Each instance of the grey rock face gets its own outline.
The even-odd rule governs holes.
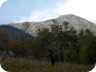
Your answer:
[[[84,29],[89,29],[96,34],[96,25],[94,23],[90,22],[87,20],[79,17],[71,14],[66,14],[68,15],[64,15],[57,17],[59,18],[53,19],[56,20],[59,24],[63,24],[64,20],[65,21],[69,22],[69,25],[74,27],[77,31],[79,31],[83,29],[86,30]],[[54,24],[52,20],[46,20],[48,21],[38,22],[28,22],[13,24],[9,24],[12,26],[22,30],[34,36],[36,36],[38,32],[38,29],[46,28],[50,29],[52,24]]]
[[[94,32],[96,32],[96,25],[91,22],[89,22],[89,21],[74,15],[70,14],[62,16],[61,16],[57,18],[57,20],[59,23],[63,23],[65,21],[69,22],[70,25],[74,27],[77,31],[79,31],[83,29],[86,30],[84,29],[89,29]]]

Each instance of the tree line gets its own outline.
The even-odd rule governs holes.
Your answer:
[[[31,57],[35,59],[40,59],[47,58],[48,50],[51,50],[58,54],[59,58],[60,61],[63,62],[65,61],[69,63],[76,63],[87,64],[91,64],[96,62],[96,37],[93,32],[92,33],[89,29],[83,30],[82,30],[78,32],[73,28],[75,27],[70,27],[68,22],[64,21],[63,24],[64,25],[59,25],[59,23],[57,21],[53,20],[54,24],[52,25],[51,26],[51,30],[50,30],[46,28],[40,30],[39,28],[38,33],[36,37],[34,38],[27,38],[23,36],[25,35],[14,36],[15,40],[13,40],[9,39],[6,32],[4,32],[1,28],[0,31],[0,50],[5,51],[11,51],[18,57]],[[18,38],[17,40],[16,42],[16,38]]]

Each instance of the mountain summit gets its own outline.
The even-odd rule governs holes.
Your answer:
[[[54,19],[55,20],[60,24],[63,24],[64,20],[65,21],[69,22],[69,25],[74,27],[77,31],[79,31],[83,29],[86,30],[84,29],[89,29],[93,32],[96,33],[96,25],[93,23],[87,20],[75,15],[71,14],[69,14],[60,16],[59,17]],[[47,28],[51,29],[50,28],[50,27],[53,23],[54,24],[51,18],[50,20],[39,22],[26,22],[13,24],[9,24],[9,25],[17,28],[26,32],[27,33],[32,34],[30,35],[36,36],[38,31],[38,29]]]

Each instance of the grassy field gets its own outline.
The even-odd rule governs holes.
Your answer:
[[[87,72],[93,68],[95,66],[89,65],[84,65],[70,64],[66,63],[68,64],[60,63],[60,67],[59,68],[59,63],[57,62],[53,67],[50,62],[46,61],[41,61],[35,60],[24,58],[8,58],[3,60],[0,59],[0,63],[1,63],[3,68],[8,71],[11,72]]]

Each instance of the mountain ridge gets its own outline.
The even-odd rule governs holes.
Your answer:
[[[59,24],[63,24],[64,20],[65,21],[69,22],[69,25],[74,27],[77,31],[79,31],[83,29],[86,30],[84,29],[88,29],[95,33],[96,33],[96,25],[93,23],[85,19],[75,15],[71,14],[66,14],[68,15],[62,15],[54,19],[55,21],[56,20]],[[47,28],[49,28],[50,29],[52,24],[54,24],[52,20],[54,20],[53,19],[49,19],[49,20],[38,22],[26,22],[18,23],[8,24],[11,26],[15,27],[24,31],[34,36],[36,36],[38,32],[38,29]]]

